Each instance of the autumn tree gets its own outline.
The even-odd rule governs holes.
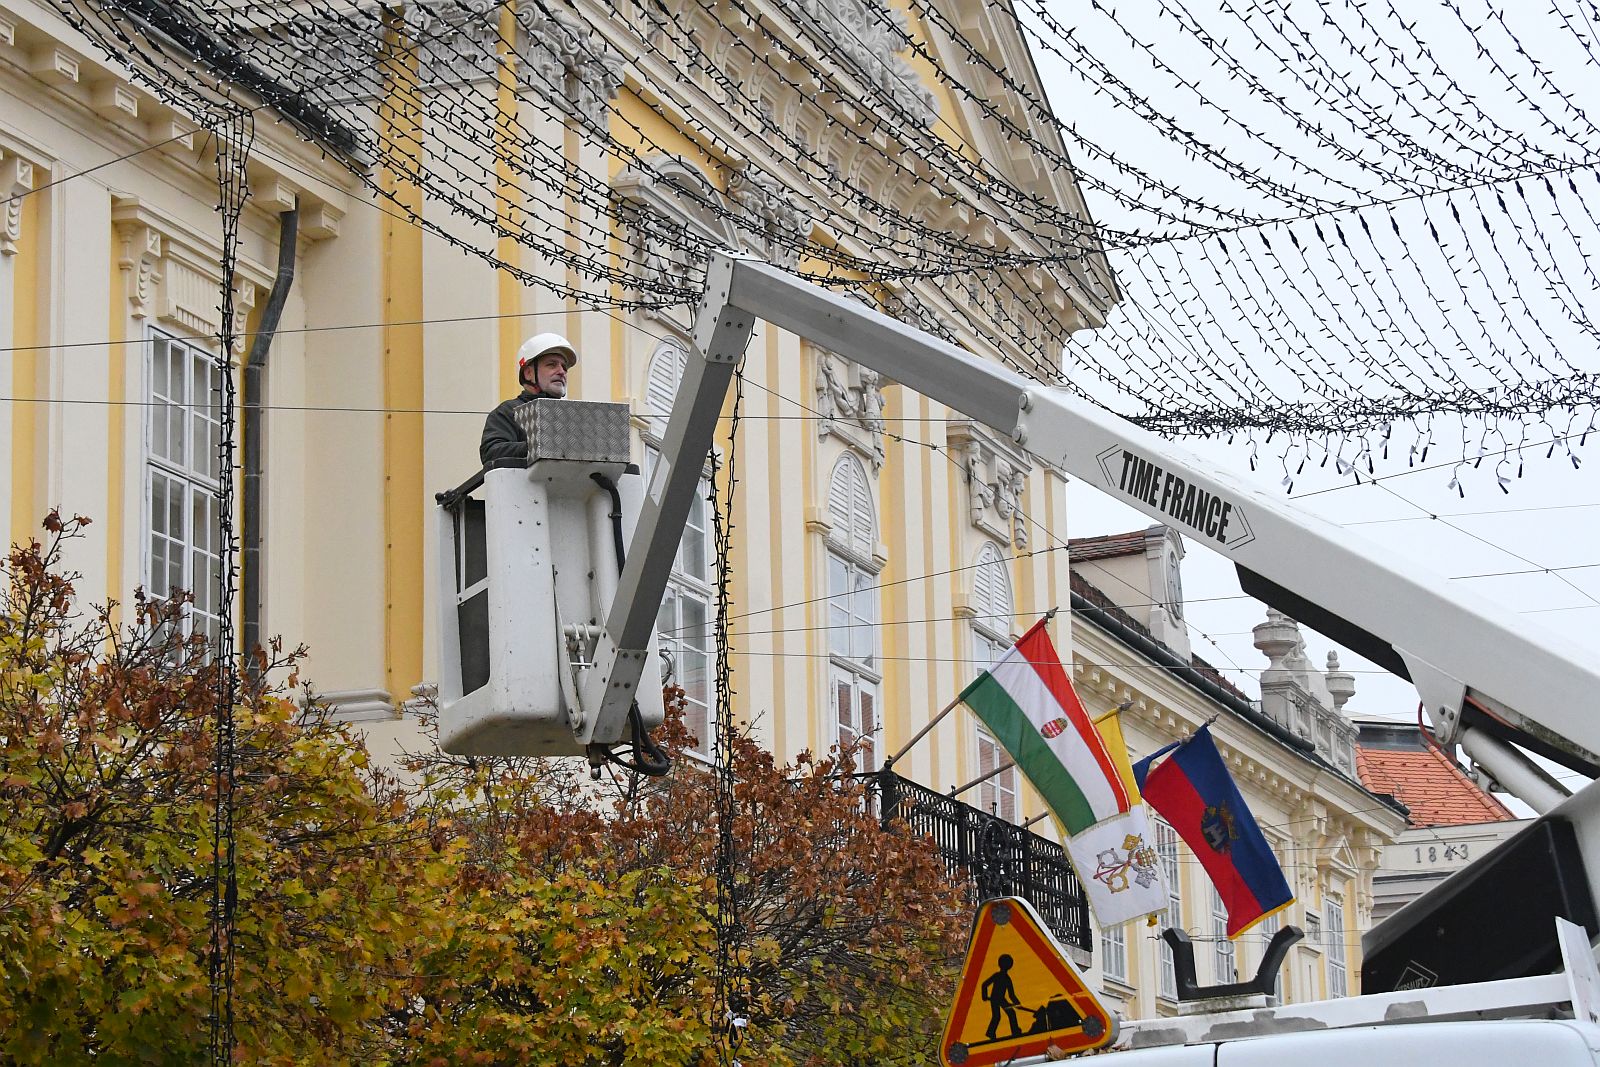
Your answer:
[[[445,937],[419,948],[408,995],[387,1023],[390,1051],[396,1063],[425,1065],[536,1063],[667,1067],[700,1062],[711,1043],[706,1007],[712,932],[701,907],[704,888],[668,864],[623,863],[608,842],[613,828],[603,809],[585,801],[572,768],[537,760],[484,761],[433,754],[415,761],[423,783],[416,799],[439,853],[422,871],[438,890]]]
[[[49,517],[45,542],[12,549],[0,575],[0,864],[0,1060],[15,1063],[194,1063],[206,1059],[212,989],[208,951],[213,884],[214,716],[219,703],[218,667],[202,637],[186,635],[184,602],[137,599],[120,627],[109,608],[83,611],[61,566],[63,548],[88,521]],[[363,747],[339,728],[301,714],[267,678],[293,684],[294,656],[272,651],[257,663],[261,683],[243,688],[235,711],[237,906],[233,995],[238,1059],[244,1063],[356,1062],[372,1042],[372,1025],[394,1007],[406,983],[388,967],[434,924],[412,891],[410,813],[394,785],[367,769]]]
[[[684,754],[693,744],[682,728],[681,701],[671,700],[662,739],[676,760],[672,776],[651,782],[622,777],[597,787],[544,760],[485,761],[428,754],[414,763],[442,807],[438,818],[475,858],[464,868],[465,887],[494,886],[488,896],[468,896],[483,912],[475,925],[501,954],[492,968],[465,945],[432,961],[452,977],[424,994],[438,1019],[495,1018],[508,1034],[522,1018],[540,1021],[533,1034],[575,1010],[594,1029],[593,1058],[560,1062],[684,1064],[709,1061],[712,993],[714,987],[717,867],[716,778]],[[733,931],[733,970],[747,994],[739,1005],[742,1061],[780,1064],[921,1064],[936,1045],[970,920],[959,890],[926,842],[876,820],[847,750],[782,766],[747,735],[734,740],[737,927]],[[571,916],[566,928],[524,945],[510,929],[541,911]],[[631,1024],[670,1033],[653,1060],[641,1059]],[[599,975],[574,969],[580,946],[603,945],[609,968]],[[561,913],[533,887],[579,889]],[[610,1031],[621,1004],[596,1004],[596,989],[608,1001],[622,993],[637,1013]],[[568,950],[555,976],[547,971],[557,947]],[[561,986],[563,976],[589,988],[581,995]]]
[[[877,822],[846,750],[781,766],[746,735],[734,739],[736,913],[717,912],[717,780],[686,753],[679,699],[662,734],[677,763],[668,779],[609,778],[592,784],[575,761],[473,760],[431,752],[416,758],[407,787],[371,767],[357,737],[288,700],[299,654],[273,649],[256,657],[233,707],[236,904],[232,977],[238,1063],[702,1065],[713,1061],[718,924],[728,927],[744,1063],[897,1065],[924,1062],[937,1037],[968,920],[958,892],[927,844]],[[219,667],[202,637],[188,635],[184,600],[135,599],[121,625],[112,609],[81,609],[61,555],[86,521],[51,518],[44,542],[14,549],[0,567],[0,953],[0,1063],[197,1063],[206,1059],[212,982],[209,948]]]

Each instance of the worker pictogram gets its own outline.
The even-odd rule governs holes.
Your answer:
[[[985,902],[980,909],[940,1048],[941,1063],[948,1067],[985,1067],[1055,1050],[1064,1053],[1082,1052],[1109,1044],[1115,1037],[1115,1021],[1092,993],[1032,907],[1022,898],[1002,898]]]

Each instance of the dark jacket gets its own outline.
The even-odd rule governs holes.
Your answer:
[[[528,452],[528,444],[524,434],[516,422],[513,413],[521,405],[537,399],[543,399],[542,395],[530,395],[524,392],[500,404],[489,413],[486,419],[480,443],[480,463],[486,466],[493,461],[511,459],[526,459]]]

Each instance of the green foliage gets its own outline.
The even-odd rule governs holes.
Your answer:
[[[0,828],[0,1055],[13,1063],[188,1063],[205,1059],[210,1006],[209,909],[212,895],[213,721],[218,699],[218,676],[201,643],[181,637],[182,604],[137,601],[131,625],[119,629],[108,610],[77,616],[70,579],[58,573],[63,543],[84,525],[51,518],[49,544],[14,549],[6,563],[0,615],[0,801],[8,813]],[[235,1003],[240,1060],[253,1063],[353,1061],[368,1041],[367,1029],[391,1007],[403,984],[381,969],[433,921],[405,889],[408,854],[403,800],[382,778],[368,773],[361,745],[334,726],[302,719],[280,695],[255,685],[234,710],[238,755],[236,806],[238,888]],[[259,662],[266,674],[292,669],[293,655]]]

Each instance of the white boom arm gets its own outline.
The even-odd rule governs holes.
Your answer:
[[[1505,786],[1542,812],[1560,802],[1566,793],[1507,743],[1511,741],[1593,775],[1600,764],[1600,717],[1592,710],[1600,690],[1600,667],[1591,655],[1530,627],[1409,562],[1387,562],[1381,549],[1330,523],[1213,471],[1207,462],[1058,388],[1048,387],[758,260],[716,254],[695,333],[696,346],[670,421],[663,466],[649,488],[608,628],[610,637],[591,677],[596,689],[629,692],[615,683],[640,635],[648,633],[682,525],[680,514],[699,476],[724,391],[757,317],[812,341],[1008,435],[1030,452],[1234,560],[1245,590],[1414,683],[1445,742],[1458,741]]]

